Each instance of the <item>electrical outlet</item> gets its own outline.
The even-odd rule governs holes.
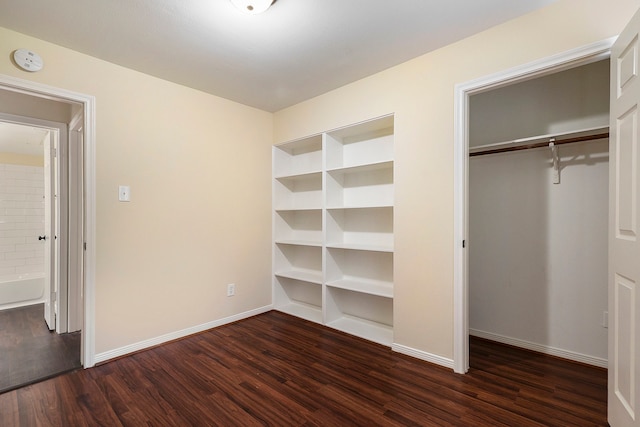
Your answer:
[[[230,297],[235,295],[235,284],[228,284],[227,287],[227,296]]]

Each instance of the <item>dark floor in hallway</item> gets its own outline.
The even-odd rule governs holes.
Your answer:
[[[80,354],[80,332],[65,334],[58,334],[49,331],[43,317],[43,303],[30,306],[0,311],[0,393],[64,373],[81,367]]]

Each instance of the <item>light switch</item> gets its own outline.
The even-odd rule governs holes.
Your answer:
[[[130,188],[131,187],[122,185],[120,186],[119,187],[119,201],[129,202],[130,200]]]

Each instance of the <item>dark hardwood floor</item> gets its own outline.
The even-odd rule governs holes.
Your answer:
[[[0,393],[57,375],[81,367],[80,352],[80,333],[64,334],[58,334],[49,331],[43,317],[43,303],[25,307],[0,311]]]
[[[116,360],[88,370],[79,370],[36,384],[0,395],[0,426],[13,426],[302,426],[606,426],[606,371],[476,339],[472,340],[472,367],[468,375],[457,375],[450,370],[396,353],[387,348],[308,322],[272,310],[268,313],[217,328]]]

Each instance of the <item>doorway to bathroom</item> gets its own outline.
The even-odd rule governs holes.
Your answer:
[[[81,137],[82,109],[63,103],[52,104],[57,108],[45,114],[42,109],[34,108],[31,116],[4,113],[27,99],[25,94],[2,92],[0,97],[0,217],[0,352],[2,356],[0,366],[0,393],[82,367],[81,348],[83,316],[82,304],[81,255],[77,249],[77,237],[69,231],[77,230],[78,212],[82,205],[81,180],[77,160],[81,158]],[[76,247],[73,256],[69,250]],[[42,116],[56,120],[44,120]]]

